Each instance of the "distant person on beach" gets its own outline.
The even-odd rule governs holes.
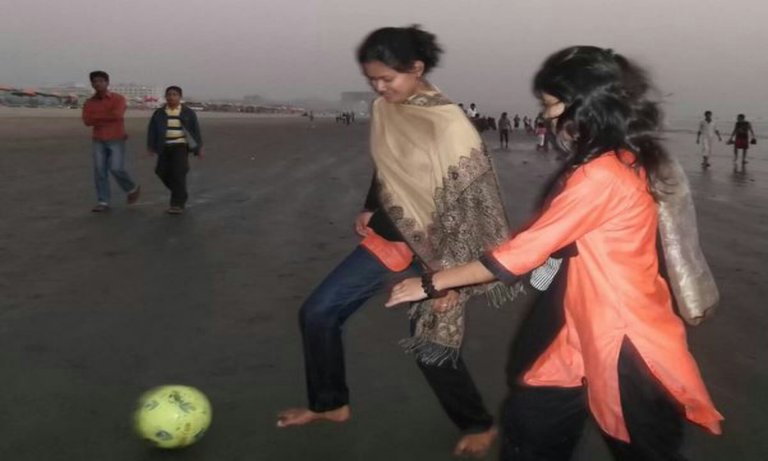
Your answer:
[[[278,427],[303,425],[321,420],[344,423],[351,415],[345,373],[342,329],[347,319],[393,280],[411,274],[424,273],[465,262],[481,255],[485,248],[503,240],[509,232],[494,171],[479,135],[462,111],[424,78],[437,65],[442,51],[434,35],[414,26],[402,28],[387,27],[372,32],[357,49],[357,60],[374,91],[380,96],[372,104],[371,149],[375,170],[365,204],[354,225],[363,241],[325,279],[304,302],[299,315],[303,340],[309,407],[292,409],[279,413]],[[418,365],[447,414],[463,434],[454,449],[456,455],[484,456],[497,435],[492,419],[460,355],[464,329],[464,306],[470,295],[483,293],[495,302],[502,302],[510,290],[499,283],[466,290],[433,293],[433,299],[412,305],[412,337],[405,341],[407,350],[416,355]]]
[[[515,114],[514,118],[513,119],[514,125],[514,129],[517,130],[519,128],[521,119],[519,115],[520,114]]]
[[[537,125],[534,133],[537,139],[536,151],[543,150],[544,152],[548,152],[547,131],[544,121],[538,121]]]
[[[680,312],[704,312],[718,301],[717,289],[702,254],[687,261],[688,248],[699,248],[693,208],[683,171],[656,139],[663,118],[644,71],[618,53],[595,47],[569,47],[549,56],[536,74],[533,86],[568,158],[552,184],[535,219],[523,230],[473,262],[406,279],[392,288],[387,306],[426,299],[434,292],[502,280],[513,283],[556,253],[561,260],[553,282],[532,308],[553,310],[552,325],[520,330],[519,334],[544,339],[523,366],[508,367],[509,394],[502,409],[502,461],[569,461],[588,419],[595,422],[614,459],[639,461],[684,460],[680,452],[687,419],[714,434],[720,434],[722,417],[713,404],[688,345],[683,321],[675,312],[671,290],[684,295],[676,298]],[[657,244],[665,248],[667,270],[682,277],[663,279]],[[679,226],[681,219],[691,225]]]
[[[722,138],[720,133],[712,119],[712,112],[707,110],[704,114],[704,119],[700,122],[697,134],[696,143],[701,145],[702,163],[702,167],[707,169],[710,165],[709,158],[712,152],[712,144],[716,135],[721,142]]]
[[[91,211],[97,213],[108,211],[110,207],[111,191],[110,192],[109,173],[113,176],[122,190],[127,194],[127,202],[130,206],[138,200],[140,193],[140,186],[134,182],[125,168],[126,146],[127,137],[124,125],[124,114],[126,110],[126,100],[122,95],[109,91],[109,76],[106,72],[98,70],[90,73],[89,78],[95,94],[84,102],[82,113],[82,118],[85,125],[92,127],[92,148],[93,166],[97,199],[97,203]]]
[[[479,111],[475,104],[476,103],[471,103],[469,108],[467,111],[467,115],[471,118],[476,118],[480,116]]]
[[[170,206],[167,210],[167,214],[178,215],[183,213],[188,199],[187,184],[186,180],[189,169],[189,152],[201,159],[203,155],[203,142],[196,112],[180,102],[183,92],[179,86],[169,86],[165,92],[166,105],[155,110],[149,122],[147,138],[147,148],[150,153],[157,155],[156,174],[171,193],[170,200]]]
[[[532,131],[531,124],[531,120],[527,115],[523,117],[523,123],[526,133],[531,133]]]
[[[507,112],[503,112],[500,117],[498,121],[498,125],[500,138],[500,148],[507,149],[509,145],[509,134],[512,129],[512,125]]]
[[[738,150],[742,149],[742,164],[748,163],[746,158],[750,143],[752,144],[756,144],[756,138],[751,123],[747,121],[744,114],[738,114],[736,123],[727,144],[733,144],[734,148],[734,162],[737,162],[738,158]]]

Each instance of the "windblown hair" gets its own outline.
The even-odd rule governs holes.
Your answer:
[[[369,34],[357,49],[357,59],[359,64],[375,61],[379,61],[399,72],[406,72],[412,69],[415,62],[421,60],[424,64],[424,74],[428,73],[432,69],[437,66],[443,51],[441,46],[437,42],[436,36],[423,30],[417,24],[409,27],[387,27],[378,29]]]
[[[664,180],[661,171],[669,156],[659,139],[663,115],[658,102],[651,98],[657,94],[645,72],[631,61],[609,49],[587,46],[575,46],[556,52],[546,60],[534,78],[533,90],[539,97],[543,92],[556,97],[565,104],[565,110],[557,119],[556,128],[558,145],[570,155],[562,172],[567,173],[601,155],[620,150],[629,150],[637,156],[631,167],[645,169],[650,190],[658,197],[658,193],[653,186],[657,179]]]

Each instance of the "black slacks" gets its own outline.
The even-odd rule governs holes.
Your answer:
[[[580,438],[584,424],[589,416],[585,387],[567,388],[519,386],[512,388],[502,410],[502,422],[503,433],[501,459],[505,461],[566,461],[570,459],[573,451]],[[605,434],[603,436],[614,458],[621,461],[681,461],[685,459],[679,452],[683,436],[683,412],[679,405],[651,374],[630,341],[625,338],[619,357],[618,368],[621,403],[625,421],[630,437],[629,444]]]
[[[189,170],[188,152],[188,148],[187,144],[168,144],[158,156],[155,172],[163,183],[171,192],[170,206],[184,208],[188,197],[186,182],[186,178]]]
[[[563,263],[549,288],[540,294],[522,325],[511,346],[507,368],[508,396],[502,407],[501,425],[502,431],[501,461],[568,461],[579,440],[589,413],[585,386],[572,388],[523,386],[519,383],[522,375],[546,349],[564,324],[563,298],[566,286],[566,275],[570,259],[575,248],[563,250]],[[617,365],[622,410],[630,438],[630,444],[602,434],[615,459],[622,461],[648,461],[685,460],[679,452],[683,436],[684,411],[663,386],[653,376],[629,339],[624,338]]]

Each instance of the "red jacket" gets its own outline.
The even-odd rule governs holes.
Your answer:
[[[88,99],[83,106],[82,116],[85,126],[93,126],[92,139],[103,141],[116,140],[123,140],[127,138],[124,126],[124,115],[126,108],[126,101],[124,97],[117,93],[108,92],[102,97],[95,95]]]

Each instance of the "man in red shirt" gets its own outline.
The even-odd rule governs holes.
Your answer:
[[[103,212],[109,210],[110,196],[109,171],[118,183],[127,194],[127,204],[132,204],[137,201],[140,193],[140,188],[131,178],[125,169],[125,141],[127,137],[124,126],[124,115],[126,108],[126,102],[124,96],[109,91],[109,75],[103,71],[92,71],[89,76],[95,94],[84,103],[82,115],[84,125],[93,127],[92,136],[92,149],[95,181],[97,196],[97,204],[93,207],[92,212]]]

